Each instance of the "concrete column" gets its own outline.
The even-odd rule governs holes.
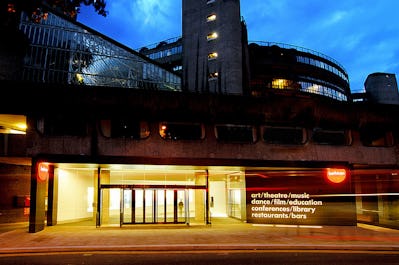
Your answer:
[[[99,223],[97,219],[98,209],[99,204],[98,200],[99,196],[99,169],[97,169],[93,171],[93,185],[94,189],[93,208],[93,219],[96,220],[96,226],[99,226]]]
[[[49,226],[53,226],[57,224],[58,201],[58,178],[59,177],[54,174],[54,166],[49,166],[48,190],[48,204],[47,221],[47,225]]]
[[[31,195],[29,223],[29,233],[35,233],[43,230],[45,225],[45,218],[46,214],[45,203],[45,199],[47,192],[47,179],[39,178],[38,170],[39,162],[34,159],[32,163],[31,184]]]

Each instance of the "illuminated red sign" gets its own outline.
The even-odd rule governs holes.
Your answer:
[[[49,165],[46,163],[39,163],[38,168],[38,180],[42,181],[46,181],[48,179],[49,173]]]
[[[338,184],[343,182],[346,180],[347,174],[347,173],[345,169],[331,168],[327,168],[326,171],[326,176],[327,178],[330,182]]]

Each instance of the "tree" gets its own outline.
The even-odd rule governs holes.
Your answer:
[[[51,10],[51,11],[61,13],[75,19],[80,10],[81,5],[93,6],[96,13],[105,17],[107,15],[106,6],[105,0],[7,0],[3,0],[1,6],[1,14],[7,14],[7,16],[2,16],[3,18],[12,16],[18,14],[22,11],[28,13],[31,18],[33,22],[39,22],[47,17],[47,12]]]

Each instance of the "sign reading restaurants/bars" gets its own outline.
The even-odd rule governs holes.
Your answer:
[[[299,171],[276,171],[246,172],[246,177],[247,221],[251,223],[274,224],[307,225],[356,225],[356,217],[355,198],[352,194],[350,182],[350,177],[346,175],[346,170],[342,169],[337,170],[327,169],[325,170]],[[331,172],[336,172],[332,174],[335,178],[331,178]],[[338,175],[340,181],[335,177]]]

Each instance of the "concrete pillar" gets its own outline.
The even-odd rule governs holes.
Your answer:
[[[47,225],[49,226],[53,226],[57,224],[58,203],[58,178],[59,177],[54,174],[54,166],[50,165],[49,168],[48,189],[48,204],[47,221]]]
[[[35,233],[43,230],[45,225],[46,208],[45,201],[47,193],[47,185],[48,177],[46,180],[44,175],[39,177],[39,172],[38,168],[40,164],[35,158],[32,163],[31,184],[31,195],[29,223],[29,233]]]
[[[94,189],[93,208],[93,219],[96,220],[96,226],[99,226],[99,220],[97,220],[97,216],[99,213],[98,208],[99,204],[98,200],[99,196],[99,169],[97,169],[93,171],[93,185]]]

